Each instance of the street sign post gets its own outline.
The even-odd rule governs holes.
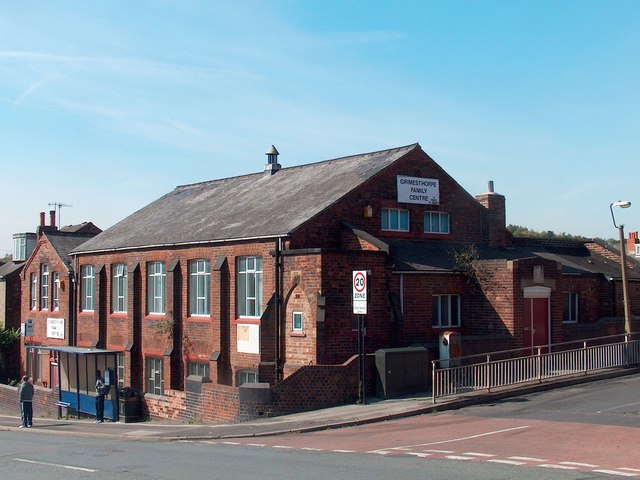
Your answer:
[[[358,323],[358,346],[359,368],[359,378],[358,395],[360,403],[366,404],[366,321],[368,294],[368,271],[363,270],[353,271],[352,280],[352,294],[353,314],[357,315]]]

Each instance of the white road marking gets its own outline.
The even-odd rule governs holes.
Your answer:
[[[237,442],[226,441],[222,442],[222,444],[229,445],[242,445],[238,442]]]
[[[331,450],[332,452],[341,453],[355,453],[355,451],[353,450],[333,449],[335,450]]]
[[[431,455],[430,453],[412,452],[405,452],[406,456],[407,455],[415,456],[421,458],[426,458]]]
[[[370,453],[378,455],[387,455],[392,452],[386,451],[371,451],[373,452],[368,452],[366,453]]]
[[[596,414],[598,414],[623,408],[639,405],[640,403],[640,402],[634,402],[628,404],[620,405],[597,411]]]
[[[302,447],[301,450],[312,451],[322,451],[325,449],[320,448],[304,447]]]
[[[425,450],[425,452],[439,453],[446,454],[452,454],[456,452],[449,450],[435,450],[431,449],[429,450]]]
[[[245,445],[255,447],[263,447],[267,446],[265,444],[253,443],[248,443]]]
[[[447,459],[456,460],[464,460],[462,461],[474,460],[474,458],[460,455],[447,455],[446,457]]]
[[[613,470],[600,469],[596,469],[591,471],[598,473],[602,473],[611,475],[615,475],[627,477],[634,477],[638,475],[638,473],[624,472]]]
[[[463,455],[473,456],[482,457],[494,457],[497,455],[491,454],[482,453],[472,452],[464,452]]]
[[[574,462],[564,461],[558,463],[564,465],[592,468],[599,468],[599,465],[595,465],[591,464]]]
[[[59,464],[44,462],[30,460],[26,459],[16,458],[13,460],[20,462],[46,466],[51,467],[55,467],[64,469],[81,471],[85,472],[94,473],[98,471],[98,470],[68,465]]]
[[[510,456],[509,459],[516,460],[521,460],[527,462],[546,462],[549,460],[532,457],[514,456]]]
[[[294,447],[288,446],[284,446],[277,445],[273,446],[273,448],[282,449],[291,449]]]
[[[424,447],[443,444],[456,442],[473,439],[480,438],[487,436],[514,431],[525,429],[530,427],[525,425],[526,426],[521,426],[504,429],[493,431],[486,432],[478,434],[462,437],[455,438],[433,442],[427,443],[410,445],[406,445],[401,447],[387,448],[379,449],[382,450],[393,450],[403,448],[409,448],[414,449],[420,447]]]
[[[503,464],[520,466],[521,465],[526,465],[526,462],[512,460],[494,459],[488,459],[487,462]]]
[[[623,470],[627,471],[640,473],[640,469],[631,468],[625,467],[621,467],[617,469],[619,470]]]
[[[553,464],[542,464],[537,466],[539,466],[539,467],[556,469],[571,470],[577,470],[577,467],[572,467],[563,465]]]

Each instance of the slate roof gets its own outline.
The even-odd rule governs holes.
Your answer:
[[[408,153],[422,148],[417,144],[382,151],[346,157],[282,169],[270,176],[260,173],[176,187],[173,191],[156,200],[75,249],[73,253],[87,253],[161,246],[181,245],[233,240],[268,238],[287,235]]]
[[[4,278],[9,276],[14,273],[20,271],[24,265],[25,262],[20,262],[16,263],[11,261],[0,266],[0,278]]]
[[[70,252],[95,236],[94,234],[81,234],[69,232],[49,232],[45,233],[47,239],[60,258],[69,270],[72,270],[73,266]]]
[[[507,248],[492,248],[485,246],[476,246],[480,259],[489,260],[493,259],[514,260],[537,257],[548,259],[561,263],[563,274],[599,274],[611,278],[619,278],[621,274],[620,264],[588,249],[583,242],[577,241],[537,239],[531,238],[514,238],[514,244]],[[389,240],[394,272],[419,272],[452,273],[457,271],[455,259],[455,252],[461,252],[469,246],[461,243],[408,240]],[[640,272],[628,268],[627,273],[629,279],[640,280]]]

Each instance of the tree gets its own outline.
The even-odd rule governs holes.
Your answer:
[[[8,352],[15,342],[19,341],[21,334],[20,329],[8,329],[4,327],[0,327],[0,378],[5,378],[6,353]]]

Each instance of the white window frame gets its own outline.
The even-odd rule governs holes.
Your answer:
[[[450,217],[449,213],[445,212],[433,212],[429,211],[424,214],[424,233],[441,234],[450,234]],[[434,225],[434,221],[438,223],[436,228],[432,228]]]
[[[191,316],[210,316],[210,261],[207,259],[197,259],[189,261],[189,312]]]
[[[38,301],[38,276],[36,273],[32,273],[30,277],[30,302],[31,310],[36,310],[38,305],[37,303]]]
[[[563,297],[563,323],[578,323],[579,319],[579,294],[576,292],[564,292]]]
[[[27,237],[18,237],[14,239],[14,261],[25,261],[26,259],[27,241]]]
[[[112,313],[127,313],[127,294],[128,272],[127,266],[123,263],[119,263],[112,266]]]
[[[60,274],[57,272],[53,272],[52,295],[52,306],[54,311],[60,310]]]
[[[165,314],[165,300],[166,278],[166,270],[164,262],[155,261],[149,263],[147,274],[148,278],[147,293],[147,308],[149,314]]]
[[[146,393],[157,395],[163,395],[164,389],[164,380],[163,376],[164,364],[164,359],[159,357],[146,357],[145,379],[146,377],[145,385]]]
[[[40,310],[49,310],[49,283],[50,273],[48,264],[45,263],[40,265],[40,275],[41,279],[40,284]]]
[[[461,327],[461,296],[458,294],[439,294],[437,295],[433,295],[432,322],[432,328],[444,328]]]
[[[410,230],[410,214],[409,210],[396,208],[381,208],[381,229],[386,231],[409,232]],[[406,215],[406,219],[404,223],[402,217]]]
[[[298,333],[300,333],[304,331],[304,316],[302,311],[296,311],[292,312],[292,331]]]
[[[238,317],[260,318],[262,311],[262,297],[263,281],[262,256],[245,256],[237,258],[237,301]]]
[[[116,355],[117,369],[117,377],[118,387],[125,388],[125,376],[126,372],[125,365],[125,353],[120,353]]]
[[[81,310],[84,311],[90,312],[94,311],[94,300],[95,278],[95,270],[93,265],[83,265],[81,268]]]

